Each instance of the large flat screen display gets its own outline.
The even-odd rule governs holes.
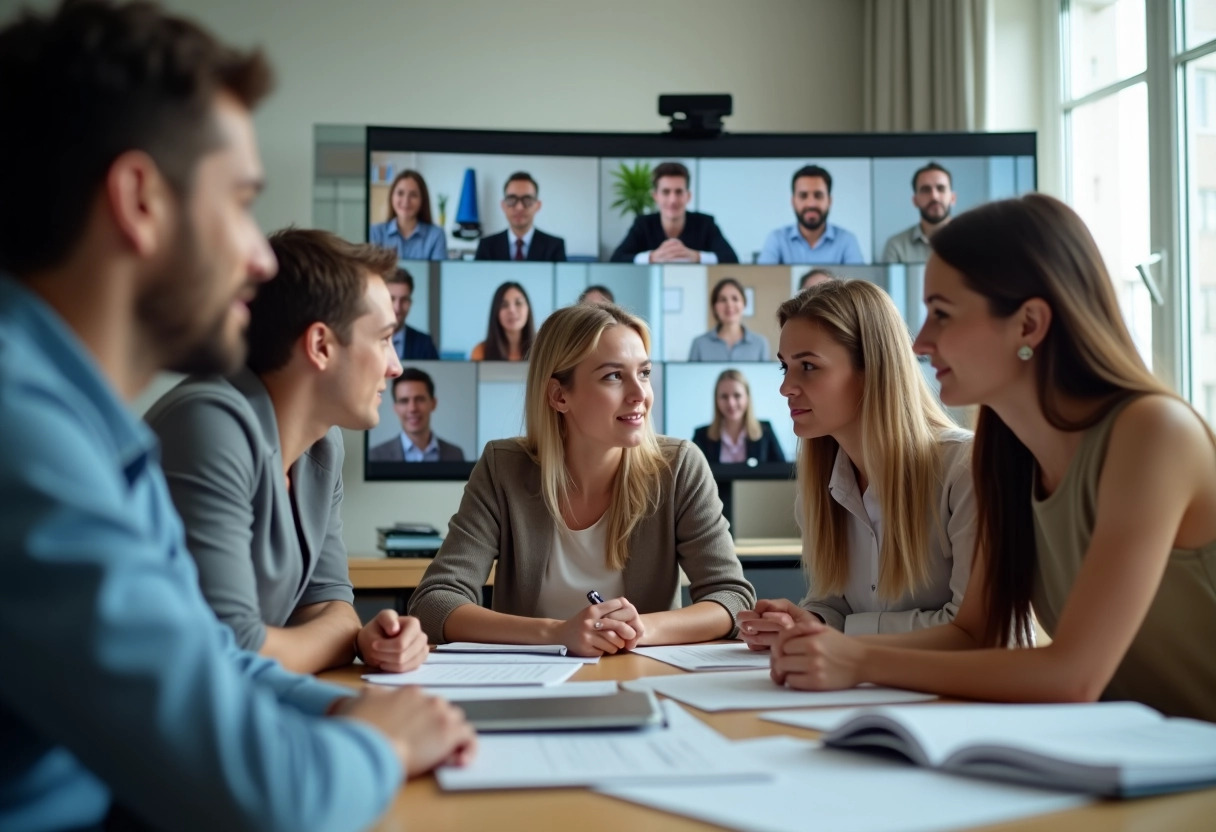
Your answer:
[[[397,337],[405,372],[383,399],[380,424],[367,434],[365,471],[368,479],[464,479],[487,441],[522,434],[526,361],[493,354],[496,325],[518,325],[521,312],[537,330],[550,313],[595,289],[646,320],[652,333],[655,431],[691,440],[699,436],[719,483],[742,478],[788,478],[797,445],[779,388],[776,307],[797,292],[807,273],[822,267],[837,277],[869,280],[888,290],[912,331],[920,324],[923,263],[914,241],[924,205],[941,213],[928,192],[917,198],[913,175],[926,169],[946,171],[950,212],[1035,189],[1034,134],[795,135],[725,135],[715,139],[681,140],[655,135],[517,133],[372,127],[367,129],[367,239],[398,249],[408,297],[407,335]],[[722,392],[741,390],[770,440],[743,462],[722,463],[718,443],[704,442]],[[710,294],[725,279],[742,288],[745,329],[768,349],[730,359],[698,349],[716,325]],[[647,237],[647,215],[671,211],[673,204],[707,233],[704,251],[685,245],[676,260],[654,255],[664,243]],[[795,208],[811,204],[806,216],[827,229],[815,247],[799,242],[800,220]],[[653,173],[672,170],[684,194],[660,193]],[[526,253],[512,249],[522,216],[532,222]],[[823,176],[793,179],[808,168],[830,177],[830,194],[811,192],[828,184]]]

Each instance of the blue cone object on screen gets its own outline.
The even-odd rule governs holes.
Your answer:
[[[465,170],[456,217],[456,221],[459,227],[453,232],[455,236],[462,239],[476,239],[480,237],[481,231],[476,195],[476,185],[475,172],[471,167]]]

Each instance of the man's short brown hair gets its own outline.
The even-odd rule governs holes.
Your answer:
[[[349,343],[352,325],[356,319],[367,312],[363,299],[369,274],[386,279],[396,271],[396,252],[368,244],[354,244],[324,230],[288,228],[271,234],[269,243],[278,261],[278,271],[274,279],[261,287],[250,307],[247,367],[259,374],[275,371],[287,365],[296,342],[313,323],[322,322],[334,331],[340,343]]]
[[[659,181],[662,177],[683,177],[686,189],[690,189],[690,174],[688,168],[680,162],[664,162],[655,167],[652,173],[652,186],[657,190]]]
[[[199,158],[220,147],[221,137],[213,117],[217,92],[228,92],[250,110],[272,87],[270,67],[258,51],[242,52],[222,44],[201,27],[148,2],[115,3],[104,0],[67,0],[52,14],[26,11],[0,32],[0,153],[6,168],[0,180],[0,269],[21,277],[57,265],[71,254],[84,233],[89,212],[115,158],[136,149],[149,154],[178,197],[189,195]]]

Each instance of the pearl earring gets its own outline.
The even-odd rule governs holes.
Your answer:
[[[1018,358],[1023,361],[1028,361],[1033,357],[1034,351],[1029,345],[1022,345],[1017,351]]]

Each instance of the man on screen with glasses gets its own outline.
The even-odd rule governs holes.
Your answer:
[[[504,187],[504,196],[501,205],[509,226],[508,230],[481,239],[474,259],[500,261],[509,260],[539,262],[566,262],[564,239],[540,231],[534,227],[534,217],[542,206],[539,196],[539,185],[529,173],[520,171],[510,175]]]

